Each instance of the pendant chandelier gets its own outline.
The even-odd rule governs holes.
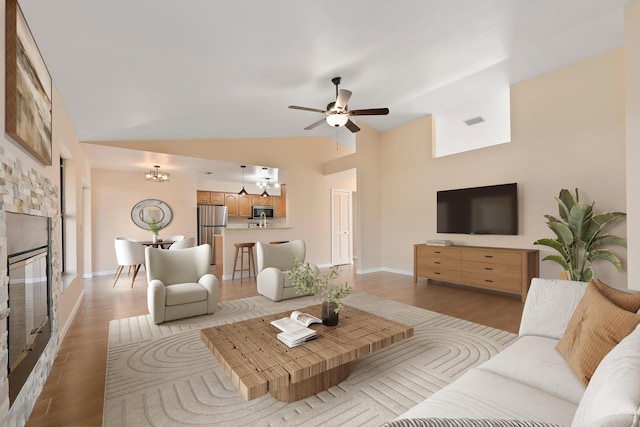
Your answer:
[[[269,177],[266,177],[266,183],[264,187],[263,186],[264,190],[263,193],[260,195],[263,197],[269,197],[269,195],[267,191],[267,188],[269,188]]]
[[[161,183],[170,181],[170,174],[165,172],[160,172],[159,169],[160,166],[156,165],[154,165],[155,170],[152,170],[145,173],[144,177],[146,181],[159,182]]]
[[[244,177],[246,165],[242,165],[240,166],[242,169],[242,189],[239,193],[238,191],[238,195],[248,195],[248,193],[245,189],[244,185],[245,177]]]
[[[270,180],[271,178],[267,176],[268,172],[268,168],[264,167],[262,168],[263,172],[263,179],[260,181],[256,182],[256,184],[259,188],[264,190],[261,196],[266,197],[270,196],[269,195],[267,191],[270,187],[279,188],[280,184],[276,182],[272,184]]]

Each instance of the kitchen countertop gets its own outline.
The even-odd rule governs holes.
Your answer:
[[[288,226],[270,226],[263,228],[255,227],[249,228],[251,227],[236,227],[238,228],[232,227],[233,228],[228,227],[224,229],[225,232],[232,231],[258,231],[279,230],[283,230],[292,229],[292,227]]]

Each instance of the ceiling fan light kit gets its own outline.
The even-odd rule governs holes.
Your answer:
[[[334,127],[339,127],[344,126],[354,133],[359,131],[360,129],[354,122],[349,119],[350,116],[378,115],[385,115],[389,114],[389,108],[362,109],[349,111],[347,107],[348,102],[353,92],[343,89],[339,89],[339,85],[341,81],[341,77],[333,77],[332,82],[336,88],[336,100],[328,104],[326,110],[290,105],[289,108],[298,110],[322,113],[328,115],[323,119],[319,120],[306,127],[305,130],[309,130],[313,129],[326,121],[330,125]]]
[[[347,114],[336,113],[335,114],[331,114],[326,117],[326,122],[332,126],[336,127],[340,127],[345,125],[348,121],[349,120]]]

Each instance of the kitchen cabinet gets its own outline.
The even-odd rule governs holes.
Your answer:
[[[283,217],[282,212],[281,205],[282,207],[281,200],[281,196],[271,196],[271,202],[274,209],[274,218],[281,218]]]
[[[523,302],[525,301],[531,279],[539,276],[539,250],[515,249],[463,246],[430,246],[423,244],[415,244],[414,249],[414,284],[419,276],[429,279],[455,283],[520,295]]]
[[[280,188],[281,195],[280,197],[281,211],[281,215],[282,217],[286,217],[286,184],[282,184]]]
[[[251,194],[252,205],[267,206],[271,206],[271,196],[264,197],[260,195],[254,195],[256,194],[252,195]]]
[[[256,205],[261,206],[274,206],[274,218],[282,218],[286,217],[286,185],[281,185],[281,196],[270,196],[264,197],[259,194],[240,195],[236,193],[213,191],[197,190],[197,203],[202,204],[209,204],[224,205],[228,207],[228,216],[233,217],[250,218],[252,215],[252,206]]]
[[[209,204],[210,202],[210,192],[208,191],[204,191],[198,190],[197,193],[197,203],[202,204]]]
[[[221,192],[217,192],[211,191],[210,194],[210,202],[211,204],[224,205],[225,203],[225,193]]]
[[[224,205],[227,206],[228,210],[228,216],[238,216],[238,199],[239,195],[236,193],[224,193]]]
[[[239,195],[237,205],[238,203],[238,217],[250,218],[252,215],[252,199],[251,195]]]

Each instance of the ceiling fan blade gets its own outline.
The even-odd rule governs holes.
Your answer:
[[[327,111],[313,108],[291,105],[287,108],[293,109],[305,111],[317,112],[321,113],[325,113]]]
[[[352,94],[353,93],[349,91],[344,89],[340,89],[335,103],[335,107],[341,110],[345,110],[345,109]]]
[[[353,116],[374,115],[385,115],[389,114],[389,109],[387,108],[375,108],[373,109],[365,109],[353,110],[349,111],[349,115]]]
[[[325,118],[323,118],[319,120],[304,128],[305,130],[309,130],[313,129],[321,124],[326,121]]]
[[[353,133],[360,131],[360,128],[352,121],[350,120],[349,119],[345,125],[345,127],[346,127]]]

